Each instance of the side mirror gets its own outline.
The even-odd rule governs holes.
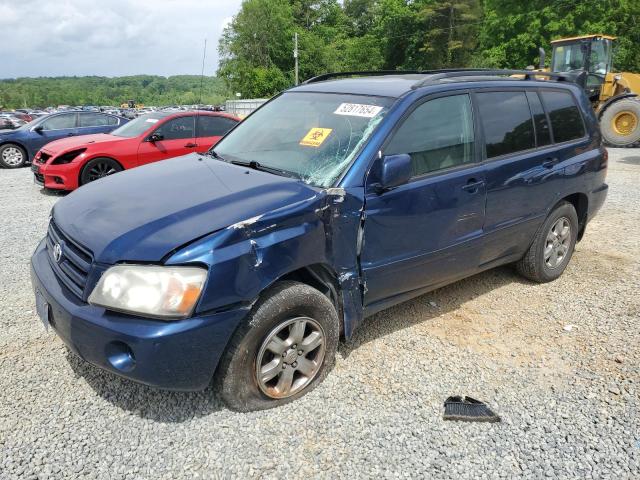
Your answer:
[[[379,193],[399,186],[408,183],[412,175],[412,162],[409,154],[398,154],[383,157],[382,162],[379,188]]]
[[[31,130],[38,133],[42,133],[44,130],[44,129],[42,125],[37,125]]]
[[[163,135],[156,133],[154,133],[148,137],[148,141],[153,143],[164,139]]]

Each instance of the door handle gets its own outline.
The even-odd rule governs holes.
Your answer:
[[[197,144],[193,143],[188,143],[183,146],[186,148],[193,148],[197,147]]]
[[[554,166],[560,162],[559,158],[555,157],[548,157],[543,161],[542,166],[549,169],[553,168]]]
[[[461,188],[469,193],[476,193],[480,187],[484,186],[485,182],[482,180],[476,180],[475,178],[472,178]]]
[[[67,136],[70,137],[76,135],[73,133],[68,133]]]

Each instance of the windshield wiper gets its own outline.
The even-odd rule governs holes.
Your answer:
[[[211,149],[204,153],[204,155],[206,155],[211,156],[216,159],[220,160],[225,161],[225,159],[212,149]]]
[[[285,176],[291,178],[296,178],[300,179],[300,176],[293,172],[276,168],[263,165],[256,161],[249,161],[249,162],[237,160],[232,160],[229,162],[235,165],[251,168],[255,170],[262,171],[270,173],[281,176]]]

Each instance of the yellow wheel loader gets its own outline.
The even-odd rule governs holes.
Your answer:
[[[564,38],[552,41],[551,72],[564,73],[574,73],[579,75],[580,81],[592,103],[600,123],[604,140],[611,146],[623,147],[630,146],[640,142],[640,73],[614,72],[612,64],[614,36],[604,35],[587,35],[578,37]],[[541,49],[541,67],[544,63],[544,50]]]

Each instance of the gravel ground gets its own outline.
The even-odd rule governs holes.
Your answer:
[[[43,193],[31,183],[29,169],[0,171],[0,246],[0,478],[118,478],[339,477],[385,477],[492,478],[503,477],[640,478],[640,420],[638,416],[640,345],[640,191],[640,149],[611,150],[609,175],[610,193],[604,208],[589,228],[564,276],[554,283],[538,286],[523,280],[507,267],[480,274],[374,316],[359,330],[352,341],[341,346],[336,368],[318,389],[291,405],[265,412],[239,414],[226,410],[210,389],[196,394],[160,392],[116,377],[88,365],[69,354],[57,336],[45,332],[35,315],[28,269],[29,256],[45,231],[49,209],[59,197]],[[443,422],[443,399],[455,393],[486,400],[504,419],[497,424]]]

